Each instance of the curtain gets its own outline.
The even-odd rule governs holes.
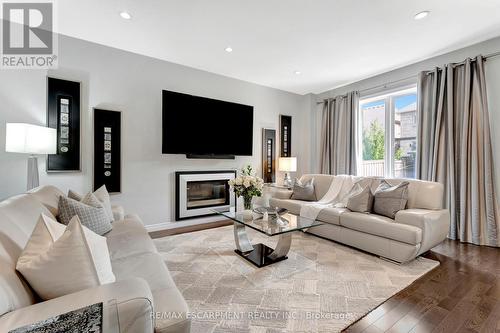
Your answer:
[[[356,174],[357,144],[357,134],[359,93],[357,92],[350,92],[345,95],[339,96],[324,101],[322,115],[321,142],[321,173],[338,175],[341,174],[348,174],[352,175]]]
[[[417,178],[440,182],[445,185],[445,206],[450,210],[451,220],[449,238],[479,245],[500,246],[499,211],[494,185],[494,173],[484,66],[484,59],[479,55],[476,59],[468,59],[462,64],[449,64],[442,68],[437,68],[432,71],[420,73],[418,81],[419,91],[418,113],[419,117],[417,172]]]

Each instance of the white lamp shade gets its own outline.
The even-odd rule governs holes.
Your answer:
[[[56,129],[23,123],[6,123],[6,146],[5,148],[6,152],[26,153],[33,154],[55,154],[57,149],[56,148],[57,134]]]
[[[297,161],[296,157],[280,157],[279,160],[279,171],[288,172],[296,172],[297,168]]]

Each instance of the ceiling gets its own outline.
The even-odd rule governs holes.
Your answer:
[[[58,20],[59,32],[71,36],[242,80],[301,94],[322,92],[352,82],[500,35],[500,0],[242,0],[65,0],[58,2]],[[414,14],[425,10],[432,11],[424,20],[414,20]],[[127,10],[132,16],[132,20],[125,20],[118,14]],[[224,50],[229,46],[234,50],[230,54]]]

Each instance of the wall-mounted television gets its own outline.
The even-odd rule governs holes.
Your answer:
[[[170,91],[163,90],[162,95],[162,154],[185,154],[191,158],[234,158],[234,156],[251,156],[253,145],[253,106],[218,100]]]

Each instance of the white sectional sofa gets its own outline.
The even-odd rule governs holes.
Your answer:
[[[404,179],[409,182],[407,207],[397,213],[394,219],[378,215],[353,212],[346,208],[324,208],[316,218],[326,224],[309,229],[309,233],[341,243],[399,262],[407,262],[429,250],[444,240],[449,232],[450,216],[448,210],[442,209],[443,197],[443,188],[442,184],[426,181]],[[277,191],[269,201],[271,206],[286,208],[292,213],[299,214],[302,206],[311,202],[290,199],[293,191]],[[301,182],[306,182],[312,178],[315,186],[316,198],[321,199],[329,189],[335,175],[312,174],[301,177]],[[380,183],[381,178],[371,177],[368,181],[373,193]],[[392,185],[398,185],[403,179],[385,179]]]
[[[85,290],[72,294],[41,302],[21,276],[15,269],[16,263],[36,224],[41,213],[54,217],[57,213],[58,199],[64,193],[52,186],[45,186],[36,189],[29,193],[16,196],[0,202],[0,332],[4,332],[95,303],[116,299],[120,328],[120,332],[142,333],[153,332],[189,332],[191,324],[187,314],[188,310],[187,304],[173,281],[167,268],[138,216],[134,215],[125,215],[121,207],[113,207],[115,218],[112,230],[106,236],[116,282]]]

